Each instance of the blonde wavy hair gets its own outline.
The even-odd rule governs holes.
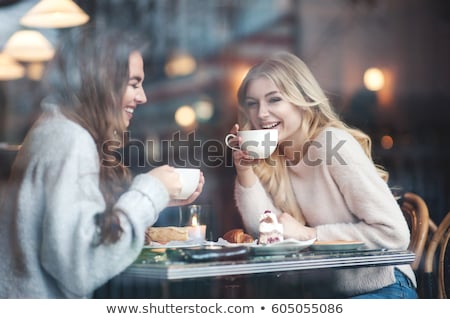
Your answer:
[[[277,87],[284,98],[289,102],[302,109],[303,118],[298,133],[304,137],[304,153],[307,149],[308,141],[313,140],[324,128],[333,127],[345,130],[357,140],[368,157],[372,162],[371,147],[371,138],[360,130],[350,127],[340,120],[312,73],[303,61],[293,54],[286,52],[280,52],[253,66],[243,80],[238,90],[239,114],[239,124],[242,130],[254,129],[250,123],[245,105],[246,93],[248,86],[251,81],[260,77],[265,77],[271,80]],[[275,206],[281,211],[289,213],[300,222],[305,223],[303,215],[295,197],[288,174],[286,160],[278,148],[271,157],[271,165],[265,160],[254,166],[254,170],[266,191],[271,197]],[[381,167],[374,164],[380,176],[387,182],[388,173]]]

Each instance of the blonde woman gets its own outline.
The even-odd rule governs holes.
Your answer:
[[[387,185],[387,173],[373,163],[371,156],[371,142],[369,137],[359,130],[350,128],[339,119],[319,85],[305,63],[293,54],[282,52],[271,57],[252,67],[242,82],[238,92],[238,99],[240,106],[240,123],[235,125],[231,131],[255,129],[278,129],[279,140],[277,149],[269,160],[254,160],[243,151],[234,151],[233,158],[237,174],[235,189],[236,203],[247,231],[257,236],[260,215],[266,210],[274,211],[283,225],[285,237],[300,240],[316,239],[321,241],[348,240],[362,241],[370,248],[407,249],[409,242],[409,229],[401,211]],[[364,298],[416,298],[416,280],[410,265],[402,265],[330,271],[327,289],[328,297],[331,291],[333,296]]]

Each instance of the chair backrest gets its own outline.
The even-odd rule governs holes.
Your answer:
[[[449,243],[450,239],[450,213],[449,211],[439,225],[436,231],[430,241],[425,255],[424,264],[424,274],[429,282],[427,283],[428,287],[427,297],[433,297],[433,285],[435,277],[433,275],[435,266],[437,266],[437,275],[436,279],[437,287],[437,298],[448,298],[450,294],[450,247]],[[436,255],[438,249],[439,247],[439,253]]]
[[[411,236],[410,244],[408,249],[415,253],[416,257],[414,261],[411,265],[413,270],[417,271],[421,262],[423,252],[428,238],[429,222],[429,213],[428,208],[424,200],[419,195],[409,192],[405,192],[400,199],[400,206],[410,228]]]

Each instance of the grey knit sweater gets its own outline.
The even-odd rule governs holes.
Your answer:
[[[145,229],[156,221],[161,210],[167,205],[169,198],[168,193],[160,181],[145,173],[135,177],[129,190],[120,197],[115,207],[123,212],[121,222],[124,232],[119,241],[114,244],[95,246],[94,241],[98,238],[98,230],[94,222],[94,216],[105,209],[105,202],[99,188],[99,157],[92,137],[85,129],[61,115],[57,108],[54,107],[43,115],[27,136],[15,162],[15,166],[24,168],[24,174],[15,188],[9,189],[0,213],[0,298],[82,298],[91,297],[94,290],[122,271],[135,260],[144,244]],[[16,204],[18,209],[12,209]]]

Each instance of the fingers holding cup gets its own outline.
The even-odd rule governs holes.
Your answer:
[[[205,179],[203,173],[200,169],[186,168],[176,168],[175,171],[179,173],[182,186],[181,192],[176,196],[169,202],[169,206],[180,206],[189,204],[195,201],[199,196],[203,190]]]

